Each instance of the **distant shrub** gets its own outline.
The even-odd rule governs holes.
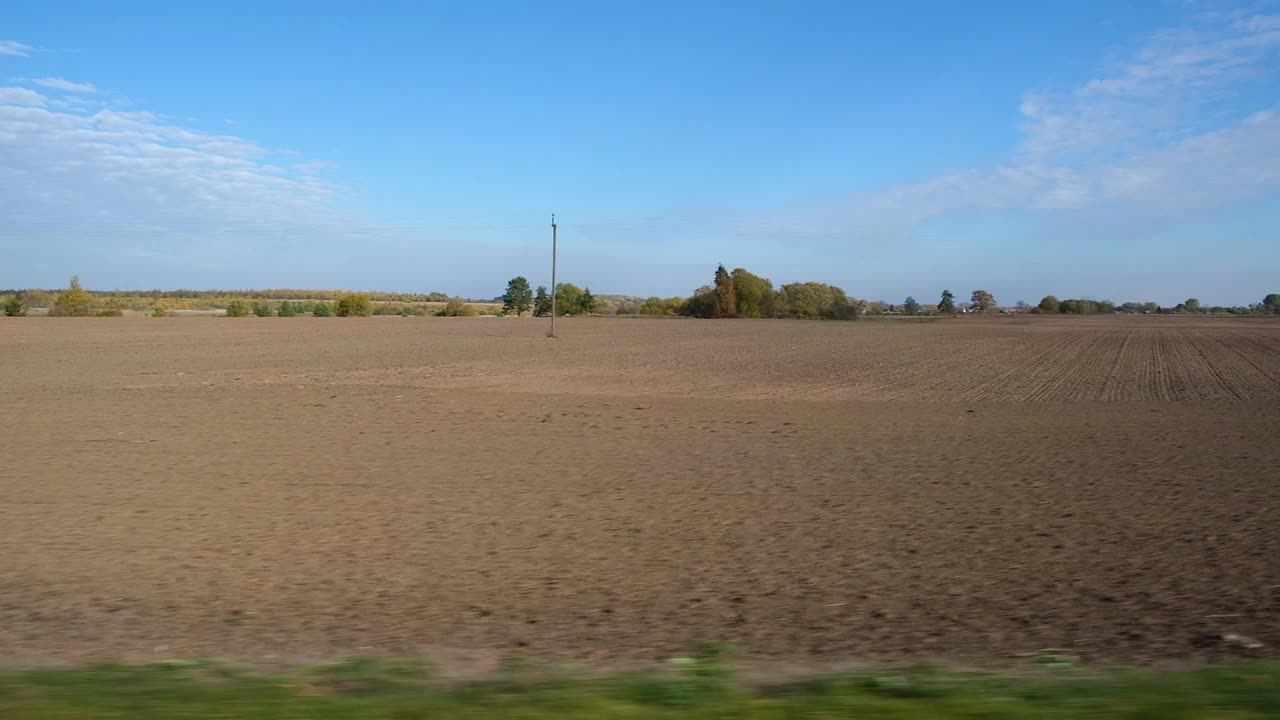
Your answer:
[[[450,298],[445,307],[436,314],[442,317],[468,317],[477,315],[477,310],[471,305],[458,298]]]
[[[169,313],[167,309],[163,305],[157,304],[153,306],[152,313],[152,317],[167,317]]]
[[[693,317],[709,318],[714,316],[716,299],[714,293],[710,288],[704,289],[700,288],[694,295],[685,300],[678,310],[678,314]]]
[[[226,309],[226,317],[246,317],[249,313],[249,305],[243,300],[236,299],[228,302]]]
[[[292,317],[297,315],[298,310],[294,303],[288,300],[284,300],[279,305],[277,309],[277,315],[280,317]]]
[[[373,307],[370,299],[367,295],[351,293],[343,296],[334,304],[334,313],[340,317],[366,317],[373,314]]]
[[[27,308],[22,293],[16,293],[10,296],[4,305],[4,315],[12,317],[26,316],[27,312]]]
[[[615,308],[615,315],[639,315],[641,312],[641,306],[639,303],[631,301],[621,301]]]
[[[686,299],[677,297],[663,299],[658,297],[650,297],[643,302],[639,308],[639,313],[643,315],[658,316],[667,316],[677,314],[684,303]]]
[[[37,289],[29,289],[24,291],[20,294],[27,308],[47,308],[52,304],[53,298],[48,291]]]
[[[334,313],[333,304],[321,301],[317,301],[311,305],[311,312],[314,317],[331,317]]]
[[[427,310],[423,305],[413,304],[381,303],[373,304],[372,314],[376,316],[400,316],[404,317],[419,316],[427,314]]]
[[[122,317],[124,314],[122,301],[116,297],[109,297],[103,307],[95,314],[99,317]]]
[[[252,313],[258,317],[270,317],[274,315],[273,308],[268,302],[258,301],[252,304]]]

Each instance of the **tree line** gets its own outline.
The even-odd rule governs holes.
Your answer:
[[[1046,296],[1030,311],[1043,314],[1070,314],[1079,315],[1120,313],[1131,314],[1212,314],[1251,315],[1280,315],[1280,293],[1269,293],[1260,302],[1245,306],[1203,306],[1197,298],[1190,298],[1171,307],[1165,307],[1153,302],[1126,302],[1118,304],[1108,300],[1074,299],[1059,299],[1051,294]]]
[[[704,318],[789,318],[852,320],[857,318],[858,307],[840,287],[816,282],[789,283],[775,289],[772,281],[742,268],[728,271],[722,263],[715,269],[711,284],[700,287],[687,297],[648,297],[634,309],[637,314],[656,316],[675,315]]]
[[[55,291],[42,290],[0,291],[0,303],[6,316],[25,316],[31,307],[47,309],[50,316],[122,316],[125,310],[149,310],[153,316],[165,316],[178,309],[207,308],[224,309],[228,316],[290,317],[299,315],[353,317],[376,315],[402,315],[473,316],[481,312],[461,298],[450,298],[441,293],[420,294],[402,293],[357,293],[338,291],[275,290],[263,291],[236,291],[229,297],[221,291],[154,291],[142,296],[125,292],[98,292],[86,290],[77,276],[72,276],[66,289]],[[293,299],[273,300],[271,296],[282,295],[319,295],[322,299]],[[443,308],[428,307],[425,303],[438,304],[444,302]],[[412,298],[416,300],[386,300],[382,298]]]
[[[369,295],[361,293],[348,293],[333,301],[293,301],[285,300],[275,303],[264,301],[247,302],[236,298],[226,305],[226,315],[230,317],[244,317],[251,314],[260,317],[290,317],[308,314],[314,317],[367,317],[376,315],[421,316],[429,314],[440,317],[467,317],[479,314],[474,306],[459,298],[449,298],[441,309],[432,310],[421,305],[388,303],[374,303]],[[163,306],[157,306],[158,315]]]
[[[319,290],[201,291],[92,292],[84,289],[79,278],[73,276],[66,290],[0,290],[4,315],[24,316],[30,307],[48,308],[50,316],[120,316],[126,310],[150,309],[154,315],[164,315],[180,306],[224,307],[229,316],[323,316],[414,315],[465,316],[480,314],[476,307],[464,300],[439,293],[358,293]],[[719,264],[709,284],[698,288],[688,297],[633,299],[607,309],[613,313],[657,316],[677,315],[704,318],[784,318],[854,320],[861,314],[948,315],[964,312],[988,313],[1001,311],[993,294],[980,288],[971,292],[968,304],[959,304],[951,290],[943,290],[936,304],[924,305],[909,295],[900,305],[851,298],[838,286],[815,282],[789,283],[775,289],[771,281],[739,267],[731,271]],[[1280,315],[1280,293],[1270,293],[1257,303],[1246,306],[1204,306],[1195,297],[1168,308],[1153,302],[1114,303],[1108,300],[1044,297],[1035,307],[1019,301],[1012,310],[1025,313],[1079,315],[1123,313],[1134,314],[1193,314]],[[500,299],[503,314],[546,316],[552,312],[552,298],[544,285],[533,291],[527,278],[513,277]],[[607,307],[589,288],[560,282],[555,289],[555,312],[560,316],[594,314]],[[446,303],[443,308],[428,308],[423,303]]]
[[[520,316],[529,311],[536,317],[549,316],[553,309],[552,297],[545,286],[538,286],[536,291],[532,290],[529,281],[524,276],[519,276],[509,281],[506,291],[500,298],[504,314],[514,314]],[[554,300],[554,311],[559,316],[595,314],[602,306],[602,301],[593,294],[589,287],[581,288],[571,283],[557,283]]]

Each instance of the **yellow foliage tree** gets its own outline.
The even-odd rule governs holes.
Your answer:
[[[90,312],[90,297],[84,289],[78,276],[71,276],[69,284],[69,288],[58,295],[50,314],[58,316],[88,316]]]

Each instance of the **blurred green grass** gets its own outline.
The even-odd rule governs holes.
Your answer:
[[[746,686],[721,660],[709,655],[674,660],[668,672],[589,678],[562,671],[535,671],[515,662],[482,681],[439,683],[424,664],[355,659],[332,665],[265,674],[205,659],[144,665],[0,672],[0,718],[11,720],[172,718],[177,719],[312,719],[523,718],[528,719],[645,718],[706,719],[874,718],[878,720],[1059,718],[1149,720],[1257,720],[1280,717],[1280,662],[1250,662],[1174,672],[1077,667],[1028,669],[1024,674],[959,672],[927,667],[846,673],[781,684]]]

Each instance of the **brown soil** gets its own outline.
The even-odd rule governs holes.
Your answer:
[[[1264,320],[1146,318],[957,320],[935,323],[569,319],[560,324],[562,340],[545,340],[542,320],[388,318],[2,319],[0,341],[0,664],[215,655],[245,659],[392,652],[510,654],[619,663],[669,657],[702,640],[731,641],[755,658],[803,661],[939,659],[989,662],[1051,647],[1092,660],[1192,660],[1235,652],[1219,635],[1235,632],[1265,642],[1264,655],[1280,656],[1280,325]]]

